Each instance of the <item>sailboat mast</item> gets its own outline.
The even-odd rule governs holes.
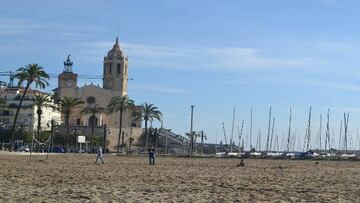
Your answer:
[[[253,110],[251,106],[250,113],[250,126],[249,139],[250,149],[252,149],[252,131],[253,117]]]
[[[326,151],[328,146],[329,150],[330,150],[329,142],[330,140],[330,134],[329,123],[329,119],[330,109],[328,109],[327,118],[327,127],[326,132],[325,145],[325,149]]]
[[[308,125],[307,134],[307,143],[306,147],[307,151],[310,149],[311,135],[311,110],[312,110],[310,106],[309,113]]]
[[[233,110],[232,128],[231,131],[230,145],[231,147],[230,148],[230,152],[232,152],[233,148],[233,142],[234,144],[233,139],[234,126],[235,118],[235,107]]]
[[[346,152],[348,149],[348,141],[347,143],[348,139],[348,133],[347,135],[348,130],[348,126],[349,112],[346,116],[346,113],[344,113],[344,143],[345,147],[344,145]]]
[[[273,119],[272,126],[271,135],[270,144],[270,148],[269,148],[271,152],[272,148],[272,144],[274,131],[275,117]]]
[[[289,153],[290,143],[291,129],[291,125],[292,113],[292,109],[290,108],[289,123],[288,133],[287,146],[287,150]]]
[[[271,107],[270,105],[269,114],[268,129],[267,139],[266,146],[266,153],[269,149],[269,143],[270,135],[271,121]]]
[[[319,135],[319,149],[321,149],[322,145],[321,141],[322,129],[322,114],[320,114],[320,120]]]
[[[339,137],[339,142],[338,149],[341,150],[341,146],[342,132],[342,127],[343,121],[341,120],[340,128]]]

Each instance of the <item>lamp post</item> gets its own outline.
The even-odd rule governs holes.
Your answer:
[[[51,123],[51,132],[50,147],[51,153],[53,153],[53,145],[54,131],[54,121],[52,118]],[[49,152],[49,149],[48,150]]]
[[[110,128],[107,128],[107,126],[105,123],[103,126],[103,130],[102,128],[101,133],[103,133],[103,153],[105,154],[107,150],[106,151],[107,145],[106,146],[107,135],[109,135],[111,134]]]
[[[190,135],[190,141],[191,145],[190,149],[191,147],[190,151],[191,149],[190,154],[194,153],[193,152],[193,143],[194,145],[193,141],[194,143],[193,127],[193,113],[194,105],[191,105],[191,120]]]
[[[73,135],[74,133],[75,141],[75,147],[76,149],[76,144],[77,140],[76,139],[77,134],[81,135],[81,133],[80,129],[77,129],[77,125],[75,125],[74,129],[72,131]],[[81,147],[80,150],[81,152]]]

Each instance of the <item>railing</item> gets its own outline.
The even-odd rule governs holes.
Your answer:
[[[174,141],[179,144],[183,145],[187,145],[191,142],[190,141],[189,139],[184,137],[185,136],[178,135],[174,133],[171,132],[171,131],[164,129],[160,129],[159,131],[159,135],[163,137],[167,137],[167,139],[172,139],[170,140]]]
[[[169,148],[159,147],[155,149],[157,155],[158,154],[167,154],[178,155],[182,155],[187,154],[187,149],[181,148]],[[144,155],[148,154],[148,152],[145,148],[139,147],[122,147],[124,148],[120,148],[120,154],[139,154],[137,155],[146,154]]]

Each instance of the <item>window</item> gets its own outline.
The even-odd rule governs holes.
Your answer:
[[[113,73],[112,72],[112,66],[113,65],[109,64],[109,74]]]
[[[117,74],[121,74],[121,64],[117,64]]]
[[[10,116],[10,112],[8,110],[4,110],[3,112],[3,116]]]
[[[96,100],[95,97],[91,96],[89,97],[88,97],[86,101],[87,101],[88,104],[95,104]]]
[[[80,118],[77,118],[77,125],[80,125]]]

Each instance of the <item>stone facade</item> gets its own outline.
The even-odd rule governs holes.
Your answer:
[[[127,95],[128,71],[128,58],[124,53],[120,47],[118,39],[116,41],[112,48],[104,58],[103,64],[103,87],[93,84],[77,87],[78,75],[72,71],[72,63],[68,56],[68,60],[64,62],[64,71],[58,77],[58,86],[54,91],[56,98],[60,99],[64,97],[75,97],[80,98],[86,103],[73,112],[70,118],[70,125],[75,126],[90,126],[91,123],[90,118],[91,115],[85,115],[81,114],[81,110],[87,106],[92,106],[97,105],[106,108],[113,96],[122,96]],[[97,126],[107,125],[111,129],[107,139],[110,141],[109,149],[112,150],[116,148],[119,129],[120,114],[118,113],[110,114],[103,113],[96,115],[95,121]],[[138,138],[142,134],[141,125],[141,120],[135,121],[130,111],[126,111],[123,113],[122,122],[123,130],[127,137],[127,139],[132,138],[134,139],[133,144],[137,144]]]

